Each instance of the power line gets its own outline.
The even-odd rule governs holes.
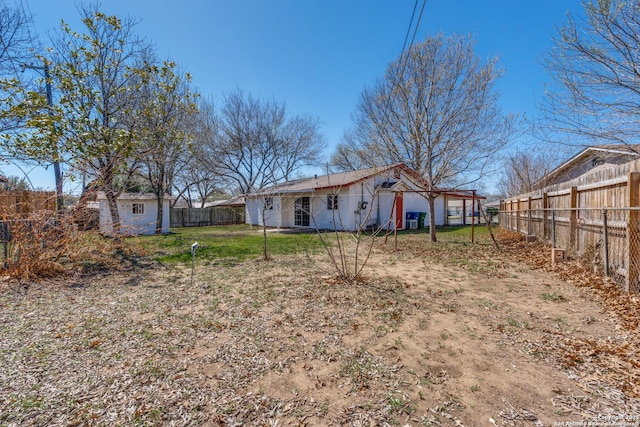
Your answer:
[[[33,39],[37,40],[38,44],[40,43],[39,35],[33,19],[33,14],[27,0],[20,0],[20,6],[22,10],[24,16],[29,18],[30,23],[33,28],[35,38],[32,38],[31,32],[29,28],[27,28],[27,29],[29,33],[29,38],[33,40]],[[28,11],[28,14],[26,13],[25,8],[25,4]]]
[[[423,0],[423,2],[420,13],[417,20],[412,38],[412,39],[409,46],[409,53],[411,49],[415,40],[416,35],[419,28],[421,19],[426,5],[426,0]]]
[[[409,25],[407,29],[407,33],[406,33],[404,41],[402,50],[400,56],[401,57],[402,57],[405,51],[407,42],[413,23],[413,21],[419,0],[415,0],[414,6],[411,17]]]
[[[418,18],[416,22],[411,40],[408,47],[406,56],[404,56],[406,44],[407,39],[410,32],[418,1],[416,0],[409,27],[407,33],[405,37],[405,41],[402,52],[400,58],[403,62],[402,66],[401,66],[399,75],[402,76],[407,63],[409,54],[414,43],[416,35],[420,25],[421,20],[426,4],[426,0],[423,0],[422,6]]]

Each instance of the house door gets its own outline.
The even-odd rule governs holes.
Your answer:
[[[403,229],[403,193],[401,192],[397,192],[396,195],[396,202],[395,223],[396,229]]]
[[[294,225],[299,226],[308,227],[310,224],[310,197],[301,197],[296,199],[294,203]]]

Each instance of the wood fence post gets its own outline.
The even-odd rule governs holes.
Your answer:
[[[577,219],[578,218],[577,203],[578,198],[577,195],[577,187],[573,186],[575,187],[571,187],[570,196],[570,219],[569,242],[569,247],[570,251],[574,251],[576,249]]]
[[[549,216],[548,212],[549,204],[548,194],[545,192],[543,195],[543,237],[545,240],[549,240],[549,231],[548,220]]]
[[[628,175],[627,189],[628,201],[628,207],[630,208],[626,235],[627,243],[626,263],[627,269],[627,279],[625,283],[625,291],[637,290],[640,266],[640,211],[633,209],[640,207],[640,172],[630,172]]]
[[[516,229],[515,231],[519,233],[520,231],[520,200],[519,197],[516,201]]]
[[[527,235],[530,236],[533,234],[532,221],[532,196],[528,197],[527,206]]]
[[[513,199],[510,200],[509,219],[509,229],[512,231],[514,231],[514,223],[513,225],[514,220],[513,213],[514,215],[513,203]]]

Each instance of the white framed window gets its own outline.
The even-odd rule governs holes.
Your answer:
[[[327,209],[330,210],[334,210],[338,209],[338,195],[327,195]]]
[[[144,203],[133,203],[132,206],[132,213],[135,214],[145,214]]]
[[[273,197],[271,196],[265,196],[264,199],[264,209],[267,210],[272,210],[273,208]]]

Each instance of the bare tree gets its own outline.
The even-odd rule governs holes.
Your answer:
[[[217,176],[214,171],[207,169],[207,165],[201,162],[197,155],[192,155],[188,163],[178,172],[174,181],[174,187],[176,190],[176,200],[181,197],[188,201],[189,207],[193,207],[197,200],[200,204],[201,209],[204,206],[208,198],[217,193],[223,193],[222,189],[225,188],[224,181],[221,177]]]
[[[12,76],[17,78],[20,76],[21,65],[33,59],[37,41],[34,34],[30,30],[32,23],[32,17],[19,5],[9,6],[4,0],[0,0],[0,73],[4,76]]]
[[[557,161],[552,151],[544,150],[537,151],[517,151],[506,156],[503,161],[503,172],[499,184],[500,191],[508,197],[530,192],[545,186],[544,178],[553,168]]]
[[[36,36],[31,32],[32,18],[20,5],[8,5],[4,0],[0,0],[0,80],[0,100],[4,111],[0,112],[0,131],[8,131],[24,125],[24,116],[13,114],[7,114],[6,107],[13,105],[12,100],[18,97],[20,102],[24,100],[22,89],[29,83],[22,72],[24,64],[31,62],[35,57],[35,50],[37,46]]]
[[[302,166],[316,162],[323,147],[323,140],[320,134],[318,120],[302,115],[289,116],[283,103],[272,101],[265,101],[244,95],[242,91],[238,90],[226,96],[219,114],[212,108],[204,108],[206,125],[204,125],[199,140],[203,148],[206,160],[217,173],[233,182],[236,188],[235,193],[248,193],[290,178]]]
[[[362,129],[357,128],[346,130],[342,138],[342,142],[337,145],[330,159],[330,165],[333,170],[346,172],[359,170],[374,166],[378,166],[381,160],[373,152],[369,152],[365,147],[369,144],[364,144],[364,148],[360,143],[368,140],[368,135],[359,135],[357,131]]]
[[[377,165],[403,162],[419,173],[424,179],[429,192],[427,198],[429,205],[431,240],[436,242],[435,225],[435,201],[438,188],[443,186],[464,185],[479,179],[499,150],[509,142],[513,131],[514,117],[502,115],[497,105],[498,96],[494,85],[502,74],[497,58],[490,58],[483,64],[475,54],[473,40],[460,34],[449,37],[439,34],[428,38],[390,64],[383,79],[363,91],[355,116],[353,135],[355,152],[369,157],[362,159]]]
[[[559,29],[553,40],[554,46],[544,58],[544,63],[555,84],[546,94],[541,107],[545,121],[543,129],[551,133],[543,136],[549,139],[558,139],[560,133],[569,136],[569,143],[579,145],[608,142],[630,144],[639,142],[640,128],[637,124],[640,119],[640,46],[640,4],[636,1],[608,0],[584,0],[583,4],[585,12],[584,18],[575,18],[569,13],[567,24]]]

